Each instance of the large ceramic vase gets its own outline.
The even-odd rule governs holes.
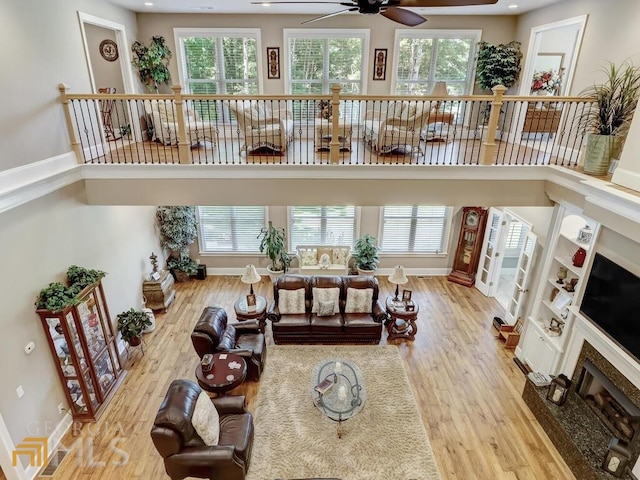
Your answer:
[[[584,173],[592,175],[607,175],[610,163],[612,158],[617,158],[619,154],[622,145],[623,137],[608,135],[598,135],[589,133],[587,136],[587,143],[584,166]]]

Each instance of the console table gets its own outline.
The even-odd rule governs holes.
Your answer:
[[[332,139],[332,120],[321,120],[317,119],[315,125],[315,135],[314,139],[315,145],[315,151],[329,150]],[[339,134],[340,150],[345,151],[351,151],[351,143],[352,127],[350,123],[341,122],[339,124]]]

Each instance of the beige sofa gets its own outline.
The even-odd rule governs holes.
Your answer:
[[[332,246],[312,245],[298,245],[296,248],[296,256],[298,260],[299,269],[299,273],[305,275],[347,275],[349,261],[351,257],[351,250],[349,246],[336,245]]]

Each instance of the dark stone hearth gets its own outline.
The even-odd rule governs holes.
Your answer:
[[[576,393],[585,360],[589,359],[603,374],[637,406],[640,402],[640,391],[630,382],[588,342],[584,342],[572,380],[572,385],[566,403],[561,407],[546,400],[548,387],[539,388],[527,380],[523,393],[523,398],[578,480],[612,480],[616,477],[604,471],[601,466],[607,452],[609,441],[613,435],[584,400]],[[634,464],[640,452],[640,442],[636,442],[632,447],[630,469]],[[634,478],[628,471],[621,478],[630,480]]]

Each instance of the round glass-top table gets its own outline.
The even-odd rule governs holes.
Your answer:
[[[314,367],[311,377],[311,392],[314,405],[325,415],[338,423],[337,430],[338,437],[342,438],[342,422],[354,416],[363,409],[366,399],[366,391],[360,369],[350,360],[338,358],[330,358],[322,361]],[[324,383],[325,387],[329,383],[329,387],[321,392],[315,388]]]

